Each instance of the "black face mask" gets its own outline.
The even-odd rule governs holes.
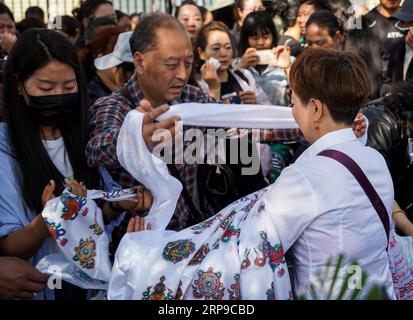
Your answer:
[[[42,96],[31,96],[26,93],[29,99],[28,110],[32,118],[38,123],[42,125],[54,125],[61,126],[65,124],[65,123],[69,123],[73,116],[74,110],[78,109],[79,99],[79,93],[66,94]]]

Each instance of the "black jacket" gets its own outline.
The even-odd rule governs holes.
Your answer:
[[[377,99],[360,110],[367,118],[369,122],[368,131],[368,138],[367,145],[375,149],[383,155],[393,179],[396,195],[398,192],[399,181],[401,177],[401,173],[408,163],[407,146],[407,141],[403,138],[402,123],[400,117],[382,103],[381,99]]]
[[[397,82],[409,79],[413,79],[413,60],[411,61],[406,74],[406,79],[403,79],[403,74],[404,60],[406,52],[406,44],[404,40],[405,39],[401,39],[391,48],[390,52],[388,65],[387,70],[385,76],[385,83]]]

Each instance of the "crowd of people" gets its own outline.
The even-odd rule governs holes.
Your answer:
[[[230,249],[210,247],[202,259],[215,250],[227,264],[219,272],[204,259],[203,266],[210,277],[220,279],[235,263],[224,259],[242,246],[246,234],[260,231],[269,247],[262,265],[255,261],[255,268],[269,268],[260,286],[266,286],[265,277],[272,279],[272,284],[259,295],[247,283],[245,261],[249,261],[250,253],[239,251],[239,270],[231,279],[240,279],[241,284],[213,292],[202,289],[201,277],[170,290],[175,298],[202,299],[243,299],[265,296],[269,299],[289,299],[303,295],[308,297],[321,269],[327,266],[329,259],[343,255],[343,269],[355,260],[388,299],[413,298],[413,270],[407,275],[405,288],[398,288],[394,264],[388,248],[396,241],[413,235],[413,0],[382,0],[371,12],[354,10],[349,0],[315,0],[275,1],[266,5],[260,0],[236,0],[234,6],[234,27],[216,20],[213,13],[191,1],[183,1],[174,16],[162,13],[128,15],[118,10],[108,0],[86,0],[69,16],[56,16],[47,24],[43,12],[38,6],[29,8],[24,19],[17,23],[10,9],[0,2],[0,48],[1,52],[0,117],[0,299],[88,299],[92,293],[65,281],[61,290],[47,287],[48,276],[35,269],[40,259],[57,251],[56,238],[42,215],[46,203],[68,190],[79,197],[87,197],[87,189],[111,191],[131,188],[137,192],[133,199],[115,201],[97,200],[110,240],[110,259],[119,265],[117,250],[126,234],[151,232],[152,238],[158,235],[144,220],[156,201],[155,192],[137,180],[120,162],[118,141],[128,114],[135,110],[142,113],[142,127],[135,130],[145,143],[148,152],[153,152],[159,144],[154,138],[158,130],[167,130],[175,137],[178,115],[155,120],[168,112],[169,106],[185,103],[222,104],[277,106],[289,109],[299,128],[260,128],[258,138],[253,139],[250,128],[222,128],[227,134],[223,163],[168,163],[168,172],[184,186],[166,230],[175,231],[175,243],[194,226],[203,226],[226,208],[233,208],[233,212],[220,225],[223,242],[234,244]],[[247,136],[249,152],[253,149],[259,154],[259,169],[253,174],[243,175],[246,165],[229,145]],[[279,242],[281,255],[287,259],[291,291],[277,268],[284,260],[272,252],[271,241]],[[166,277],[161,275],[150,298],[164,297]],[[247,211],[234,205],[252,194],[259,194]],[[174,262],[164,274],[179,273]],[[154,240],[153,251],[164,247]],[[192,127],[184,124],[184,134]],[[205,133],[207,127],[196,127]],[[326,274],[327,283],[333,277]]]

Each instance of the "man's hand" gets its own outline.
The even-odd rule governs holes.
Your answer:
[[[237,69],[246,68],[244,69],[251,67],[255,67],[258,62],[259,58],[257,54],[257,50],[254,48],[248,48],[245,52],[243,56],[241,57],[237,66]]]
[[[240,92],[240,97],[243,104],[257,104],[256,96],[254,92],[250,91],[244,91]]]
[[[144,217],[141,217],[137,216],[131,218],[128,224],[127,231],[129,233],[134,232],[141,231],[145,230],[144,219]],[[146,230],[151,230],[152,226],[149,223]]]
[[[47,275],[41,273],[26,261],[11,257],[0,257],[0,299],[34,299],[34,294],[42,291],[45,287],[48,279]]]
[[[123,209],[126,211],[142,212],[143,211],[148,210],[151,208],[153,201],[153,197],[150,191],[143,187],[144,186],[140,186],[138,187],[134,187],[134,188],[137,192],[137,194],[136,199],[130,200],[125,200],[114,202],[113,201],[112,206],[116,209]]]
[[[359,138],[365,135],[367,126],[366,123],[366,118],[363,114],[359,113],[356,117],[353,123],[353,130],[355,135]]]
[[[17,36],[13,34],[9,33],[5,33],[0,36],[0,45],[3,50],[4,51],[9,55],[13,47],[17,40]]]
[[[145,142],[149,150],[152,151],[155,146],[159,143],[163,142],[163,138],[161,135],[160,141],[154,141],[153,137],[156,130],[165,129],[170,131],[171,135],[170,137],[173,139],[175,135],[175,122],[180,121],[180,117],[176,116],[171,117],[159,122],[156,121],[157,118],[169,110],[169,105],[161,105],[153,109],[151,105],[147,100],[142,100],[139,107],[138,106],[137,111],[145,113],[142,126],[142,134]]]

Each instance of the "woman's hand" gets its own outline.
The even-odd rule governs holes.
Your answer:
[[[208,62],[207,62],[202,65],[200,72],[201,71],[202,78],[208,85],[210,89],[215,89],[220,87],[220,84],[218,76],[217,71],[214,65]]]
[[[240,59],[237,65],[237,69],[247,68],[251,67],[255,67],[258,62],[259,58],[257,54],[257,50],[254,48],[248,48]]]
[[[137,216],[131,218],[128,224],[127,231],[129,233],[145,230],[144,217],[141,217]],[[151,230],[152,228],[151,224],[148,224],[146,230]]]
[[[202,65],[201,70],[202,79],[206,82],[209,88],[209,94],[213,97],[218,100],[220,100],[220,95],[221,97],[220,90],[221,86],[215,66],[208,62],[206,62],[206,63]]]
[[[366,118],[362,113],[358,113],[353,123],[353,131],[355,135],[359,138],[365,135],[367,126],[366,123]]]
[[[44,188],[41,198],[42,206],[43,208],[47,202],[52,199],[55,198],[54,192],[55,188],[56,185],[54,180],[50,180],[49,184]]]
[[[79,183],[75,180],[71,180],[73,179],[66,178],[65,181],[66,184],[69,188],[69,192],[77,196],[86,197],[87,197],[87,189],[86,185],[82,182]]]
[[[275,57],[275,61],[274,64],[270,64],[270,66],[283,68],[284,69],[288,69],[291,65],[291,47],[287,46],[278,46],[272,49],[274,53]]]
[[[240,97],[243,104],[257,104],[256,95],[254,92],[250,91],[244,91],[240,92]]]

